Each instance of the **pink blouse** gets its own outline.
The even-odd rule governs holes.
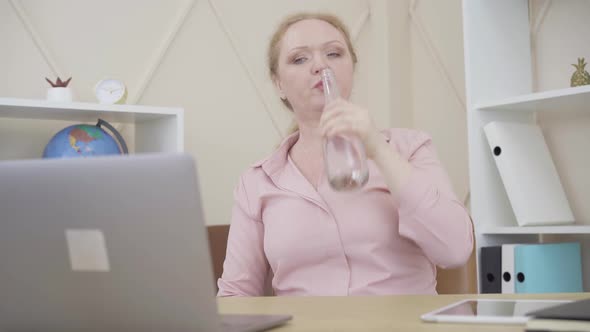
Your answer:
[[[394,199],[376,165],[369,160],[370,179],[359,192],[336,192],[331,189],[326,179],[322,177],[317,191],[304,177],[288,156],[288,151],[297,140],[298,133],[289,136],[269,158],[255,164],[242,175],[235,191],[235,199],[223,275],[218,281],[218,296],[264,296],[266,282],[271,281],[274,294],[281,296],[379,295],[408,293],[421,294],[436,294],[436,265],[445,268],[462,265],[467,261],[473,248],[472,225],[468,213],[453,192],[448,176],[437,158],[430,137],[421,132],[407,129],[391,129],[383,132],[389,145],[411,164],[413,169],[398,196],[399,200]]]

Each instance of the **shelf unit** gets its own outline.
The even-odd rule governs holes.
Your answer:
[[[39,100],[8,98],[0,98],[0,119],[23,119],[35,121],[58,120],[86,123],[95,123],[100,118],[114,124],[129,124],[134,126],[134,148],[132,153],[168,152],[184,152],[184,110],[180,108],[159,107],[135,105],[109,105],[90,103],[73,102],[63,103],[50,102],[43,100]]]
[[[474,105],[474,109],[482,111],[497,111],[520,112],[535,112],[548,111],[571,112],[590,112],[590,86],[582,86],[578,87],[547,91],[521,95],[503,99],[498,101],[478,104]]]
[[[540,234],[560,234],[564,235],[568,234],[572,235],[579,234],[590,234],[590,226],[584,225],[573,225],[571,226],[529,226],[525,227],[513,226],[490,226],[486,227],[481,230],[481,234],[486,235],[521,234]]]
[[[590,248],[590,224],[579,221],[572,225],[553,226],[519,227],[509,201],[482,128],[491,121],[513,121],[535,123],[538,112],[560,112],[590,114],[590,86],[571,88],[533,93],[528,0],[463,0],[463,15],[468,137],[471,207],[477,246],[477,268],[479,281],[480,247],[514,243],[544,242],[548,233],[559,241],[573,239],[582,243],[582,254],[585,292],[590,290],[590,254],[586,254]]]

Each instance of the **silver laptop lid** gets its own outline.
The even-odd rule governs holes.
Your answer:
[[[83,159],[6,161],[0,163],[0,321],[0,331],[215,331],[218,323],[211,266],[194,161],[187,155],[132,155],[120,157],[100,157]]]

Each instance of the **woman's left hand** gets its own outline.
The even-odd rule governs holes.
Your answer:
[[[320,128],[321,132],[324,137],[330,137],[336,135],[355,136],[359,138],[364,145],[368,159],[374,159],[380,146],[385,142],[383,137],[374,125],[367,110],[343,99],[338,99],[326,105],[320,120]]]

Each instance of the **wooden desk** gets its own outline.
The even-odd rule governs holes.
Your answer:
[[[438,295],[434,296],[422,295],[409,295],[374,297],[268,297],[246,298],[218,298],[218,306],[221,314],[288,314],[293,315],[293,320],[286,325],[271,331],[283,332],[290,331],[365,331],[369,332],[386,331],[496,331],[508,332],[525,330],[523,325],[498,325],[427,323],[421,322],[419,315],[459,300],[469,298],[546,299],[575,299],[590,298],[590,293],[563,294],[491,295]]]

